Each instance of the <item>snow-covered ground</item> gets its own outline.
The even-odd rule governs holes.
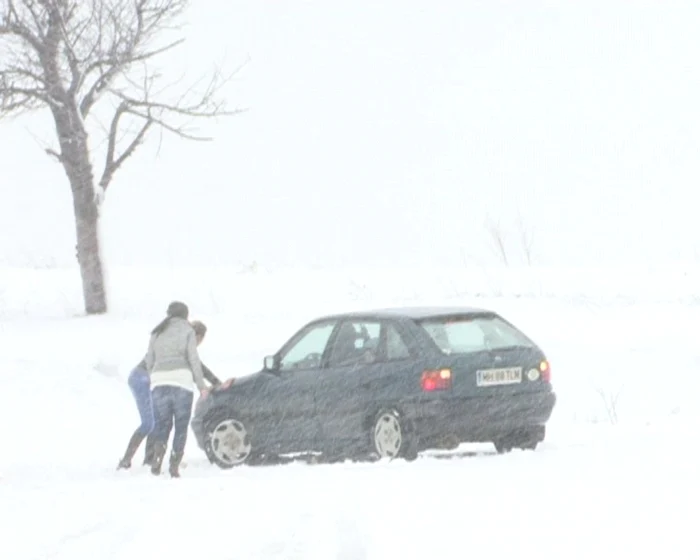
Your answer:
[[[513,558],[517,557],[618,559],[639,557],[700,558],[700,547],[694,534],[700,466],[697,450],[700,349],[697,344],[700,307],[693,294],[698,271],[556,271],[552,270],[358,271],[271,271],[110,269],[111,314],[96,318],[77,317],[82,307],[76,271],[4,269],[0,275],[0,558],[11,560],[149,559],[160,558],[259,559]],[[313,465],[296,464],[222,471],[209,464],[191,437],[187,450],[187,465],[181,480],[156,479],[139,465],[129,472],[115,472],[116,463],[138,418],[125,378],[145,349],[148,331],[175,297],[183,300],[211,329],[200,351],[205,362],[222,378],[256,371],[264,355],[275,350],[305,321],[325,312],[392,305],[457,303],[495,308],[528,332],[548,351],[559,401],[545,443],[536,451],[497,456],[490,445],[464,446],[455,452],[427,454],[413,463]]]

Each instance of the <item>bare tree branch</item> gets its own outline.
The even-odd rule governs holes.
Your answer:
[[[15,4],[14,0],[7,0],[7,5],[4,11],[0,13],[0,47],[5,43],[9,43],[10,48],[0,49],[0,116],[16,114],[37,109],[49,103],[48,91],[39,65],[35,63],[43,47],[40,36],[36,35],[22,17]]]
[[[42,41],[43,37],[32,32],[16,8],[14,0],[6,0],[6,6],[0,19],[0,36],[13,36],[21,39],[25,42],[38,53],[42,50],[43,46]],[[26,6],[36,24],[36,16],[32,9],[32,3],[28,0],[21,0],[20,3]]]
[[[106,160],[100,184],[103,191],[107,189],[114,174],[142,142],[150,128],[154,126],[188,140],[199,141],[208,141],[213,138],[191,132],[186,126],[173,123],[173,117],[184,117],[192,119],[213,118],[221,116],[230,116],[243,112],[240,109],[229,111],[215,97],[216,92],[221,88],[222,79],[215,73],[204,92],[191,101],[186,100],[187,92],[181,96],[173,103],[167,103],[151,100],[152,92],[158,76],[145,76],[138,95],[128,94],[120,90],[110,89],[110,93],[120,99],[120,103],[116,110],[109,130]],[[132,140],[117,158],[116,153],[116,146],[121,120],[126,114],[143,122]],[[136,90],[137,84],[132,82],[129,89]]]
[[[49,95],[45,86],[30,73],[16,68],[11,67],[6,69],[0,69],[0,116],[15,114],[40,108],[50,103]]]
[[[144,11],[148,0],[137,0],[134,5],[135,12],[130,18],[133,25],[133,30],[128,26],[123,30],[123,20],[110,13],[107,18],[100,18],[99,32],[98,37],[91,51],[95,56],[78,83],[78,88],[82,85],[86,76],[96,71],[98,75],[83,98],[80,104],[80,113],[84,119],[103,93],[107,89],[120,73],[136,62],[137,52],[144,34]],[[103,40],[107,40],[107,47],[103,46]]]
[[[531,229],[527,228],[524,221],[521,211],[518,208],[517,217],[517,223],[518,231],[523,252],[527,265],[532,267],[533,261],[533,256],[534,234]]]
[[[46,148],[45,151],[47,155],[56,159],[59,163],[63,163],[63,160],[61,155],[57,152],[51,148]]]
[[[73,97],[81,80],[81,72],[79,60],[76,54],[73,41],[68,26],[76,11],[77,4],[73,4],[65,13],[57,11],[56,16],[56,20],[62,36],[65,55],[69,66],[71,77],[70,85],[67,92]],[[77,40],[83,33],[77,33]]]
[[[120,156],[116,157],[116,144],[119,125],[122,116],[130,112],[129,104],[124,100],[119,106],[116,111],[111,124],[108,137],[108,145],[105,166],[99,184],[104,193],[112,180],[114,174],[121,166],[133,153],[137,147],[143,140],[147,131],[155,122],[147,116],[144,123],[132,141],[125,149]]]
[[[101,95],[108,89],[110,85],[124,69],[125,64],[132,65],[138,62],[143,62],[149,59],[164,53],[178,46],[184,42],[184,39],[180,39],[163,47],[131,57],[128,61],[120,62],[117,58],[97,60],[88,67],[78,83],[78,89],[82,86],[86,76],[98,72],[98,76],[95,80],[80,104],[80,109],[81,115],[85,118],[89,113],[92,107],[98,100]]]

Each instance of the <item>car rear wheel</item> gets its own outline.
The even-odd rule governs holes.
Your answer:
[[[536,426],[530,428],[522,429],[503,436],[497,439],[493,442],[496,449],[499,454],[508,453],[514,449],[531,450],[535,450],[539,443],[544,440],[545,434],[545,426]]]
[[[396,458],[403,458],[409,460],[414,460],[417,456],[412,436],[405,422],[403,422],[400,414],[395,409],[384,409],[377,414],[372,425],[371,438],[374,452],[378,455],[380,459],[385,458],[395,459]]]
[[[207,425],[204,449],[207,456],[211,462],[224,469],[229,469],[247,462],[252,456],[252,447],[247,429],[243,422],[236,418],[227,415],[214,418]]]

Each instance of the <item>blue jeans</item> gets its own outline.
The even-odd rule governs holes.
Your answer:
[[[145,436],[149,435],[153,430],[155,426],[155,420],[153,404],[150,386],[150,378],[146,370],[135,368],[129,376],[128,383],[136,403],[142,424],[136,429]]]
[[[153,434],[154,440],[166,446],[171,431],[174,425],[174,433],[172,449],[173,453],[178,454],[184,453],[192,410],[192,406],[194,398],[193,392],[176,386],[158,386],[153,388],[152,393],[155,416],[155,428]]]

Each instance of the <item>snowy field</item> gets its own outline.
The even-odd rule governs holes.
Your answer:
[[[700,464],[696,443],[699,431],[700,305],[693,292],[700,283],[698,270],[646,271],[512,269],[416,271],[270,271],[255,266],[245,270],[178,270],[109,269],[112,311],[107,317],[82,318],[78,276],[75,271],[3,269],[0,274],[0,442],[0,558],[10,560],[157,559],[162,558],[253,559],[530,558],[700,558],[700,546],[694,533],[698,497]],[[413,463],[312,465],[298,464],[222,471],[210,465],[190,437],[182,479],[154,478],[143,466],[117,473],[114,468],[138,419],[125,379],[146,348],[148,331],[160,319],[169,300],[179,298],[189,303],[192,317],[204,320],[211,330],[200,350],[203,360],[221,377],[239,376],[259,369],[263,356],[276,350],[302,323],[320,314],[344,310],[402,305],[454,303],[494,308],[528,332],[548,353],[559,398],[545,443],[536,451],[497,456],[490,445],[464,446],[456,451],[426,454]]]

